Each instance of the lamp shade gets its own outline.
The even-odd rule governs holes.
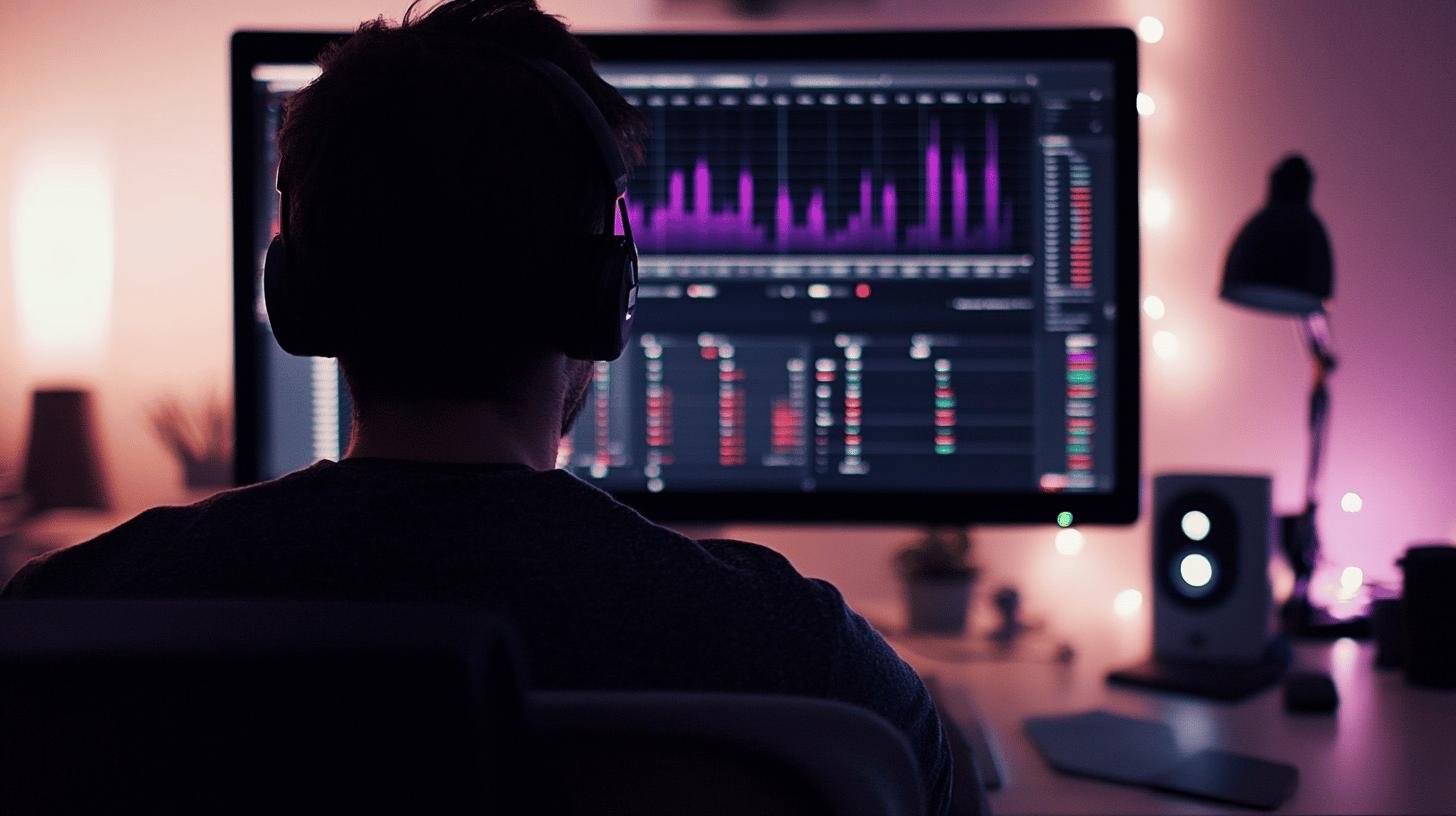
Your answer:
[[[60,508],[105,509],[108,505],[95,431],[90,396],[87,391],[70,389],[42,389],[34,392],[23,484],[23,490],[31,513]]]
[[[1309,204],[1314,175],[1302,156],[1292,155],[1281,162],[1271,173],[1268,202],[1239,232],[1227,255],[1220,294],[1224,300],[1262,311],[1292,315],[1305,315],[1323,311],[1323,304],[1333,293],[1333,269],[1331,248],[1324,226]]]

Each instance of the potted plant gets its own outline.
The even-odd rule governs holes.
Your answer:
[[[969,564],[971,541],[968,529],[963,528],[932,528],[921,538],[913,542],[896,555],[897,566],[905,583],[909,625],[912,631],[940,634],[960,634],[965,631],[972,591],[979,570]]]

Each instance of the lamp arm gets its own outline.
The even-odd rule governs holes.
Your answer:
[[[1315,365],[1315,371],[1310,397],[1308,418],[1310,437],[1310,449],[1306,485],[1307,512],[1311,513],[1318,500],[1317,490],[1326,439],[1330,399],[1327,381],[1338,363],[1331,349],[1329,322],[1324,312],[1317,312],[1305,316],[1300,322]]]
[[[1324,370],[1320,373],[1326,374],[1333,371],[1337,366],[1337,359],[1334,355],[1332,349],[1330,322],[1327,314],[1321,310],[1303,316],[1300,323],[1305,338],[1316,364]]]
[[[1306,503],[1302,513],[1286,517],[1282,535],[1283,548],[1296,575],[1294,600],[1306,599],[1295,604],[1307,606],[1307,584],[1319,560],[1320,544],[1316,521],[1319,476],[1323,457],[1330,398],[1327,380],[1336,363],[1331,347],[1328,321],[1323,312],[1306,315],[1299,323],[1314,362],[1314,377],[1310,393],[1308,418],[1310,451],[1306,476]],[[1295,609],[1295,615],[1304,613]]]

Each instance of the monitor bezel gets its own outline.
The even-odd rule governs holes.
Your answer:
[[[982,524],[1049,523],[1061,512],[1070,512],[1076,523],[1128,524],[1136,520],[1141,505],[1141,356],[1138,189],[1137,40],[1132,30],[1115,28],[946,31],[852,31],[825,33],[606,33],[581,35],[597,58],[605,62],[809,60],[970,60],[1043,62],[1098,61],[1113,65],[1116,147],[1116,311],[1115,436],[1118,448],[1113,491],[1093,493],[840,491],[799,493],[678,491],[674,492],[616,491],[617,497],[654,520],[708,522]],[[245,485],[259,480],[259,359],[252,313],[256,300],[253,238],[255,157],[253,140],[252,69],[257,64],[311,63],[328,44],[347,35],[340,32],[239,31],[231,40],[234,260],[234,353],[235,479]]]

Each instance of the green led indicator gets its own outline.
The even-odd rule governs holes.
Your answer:
[[[1073,521],[1073,516],[1071,512],[1067,511],[1063,511],[1057,514],[1056,521],[1059,526],[1065,528],[1070,527]]]

